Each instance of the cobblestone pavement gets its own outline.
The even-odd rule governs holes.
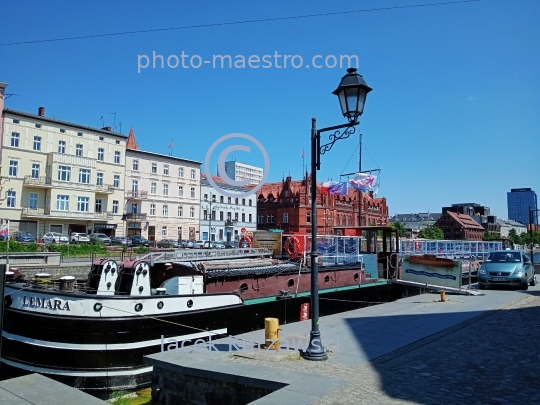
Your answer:
[[[319,405],[408,404],[540,404],[540,322],[540,291],[534,291],[494,311],[488,312],[369,362],[353,367],[330,361],[324,362],[304,362],[295,354],[285,354],[278,356],[234,356],[233,361],[243,362],[325,375],[345,380],[346,384],[318,399],[314,404]]]

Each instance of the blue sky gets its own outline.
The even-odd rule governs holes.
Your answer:
[[[200,55],[203,60],[211,60],[214,54],[245,55],[301,55],[306,66],[314,55],[358,55],[359,71],[374,90],[369,94],[359,130],[363,135],[363,169],[381,168],[379,196],[386,196],[391,213],[435,211],[456,202],[476,202],[489,206],[498,217],[506,218],[506,192],[512,188],[531,187],[540,194],[540,103],[539,0],[485,0],[474,2],[263,22],[7,46],[0,46],[0,80],[10,84],[6,92],[18,94],[8,99],[6,107],[36,113],[39,106],[46,106],[46,115],[91,126],[112,125],[114,111],[125,135],[133,125],[139,146],[144,150],[167,154],[173,138],[173,155],[203,162],[210,145],[221,136],[236,132],[248,134],[258,139],[268,152],[271,166],[268,181],[278,181],[289,174],[297,179],[302,177],[302,149],[308,165],[311,118],[316,116],[319,127],[344,124],[336,97],[332,94],[346,68],[213,68],[207,64],[197,68],[137,68],[138,55],[189,55]],[[9,2],[3,5],[0,44],[14,42],[162,28],[432,3],[439,0],[278,1],[270,2],[233,1],[181,2],[150,1],[112,2],[105,1],[75,2],[58,0],[53,2],[33,1]],[[329,154],[323,156],[319,179],[339,179],[340,173],[354,172],[358,166],[357,137],[338,142]],[[252,148],[252,153],[237,152],[230,156],[248,164],[263,165],[262,154]],[[212,168],[216,166],[217,154],[212,156]]]

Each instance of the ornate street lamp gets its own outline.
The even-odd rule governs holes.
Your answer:
[[[358,119],[363,113],[366,96],[372,89],[368,87],[361,75],[357,74],[355,68],[349,68],[346,75],[342,79],[338,87],[333,93],[338,95],[343,115],[348,118],[350,123],[316,130],[316,119],[312,117],[311,144],[311,172],[312,176],[311,183],[312,223],[311,250],[310,254],[311,258],[311,325],[310,340],[308,348],[300,353],[303,358],[309,360],[326,360],[328,357],[322,344],[319,326],[318,266],[317,225],[317,193],[316,174],[320,167],[320,156],[329,151],[337,140],[345,139],[355,132],[355,126],[359,124]],[[322,132],[333,132],[329,137],[329,142],[321,146],[320,140]]]

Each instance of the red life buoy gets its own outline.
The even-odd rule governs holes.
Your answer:
[[[285,244],[285,250],[289,258],[293,259],[301,255],[302,251],[298,238],[294,236],[291,236],[286,239]]]
[[[251,248],[252,246],[252,240],[250,236],[245,235],[244,237],[243,235],[239,241],[239,248],[247,248],[245,247]],[[244,244],[247,244],[247,246],[244,246]]]

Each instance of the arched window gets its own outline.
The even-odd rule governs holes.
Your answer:
[[[307,223],[311,223],[311,214],[312,213],[308,212],[306,214],[306,221]]]

